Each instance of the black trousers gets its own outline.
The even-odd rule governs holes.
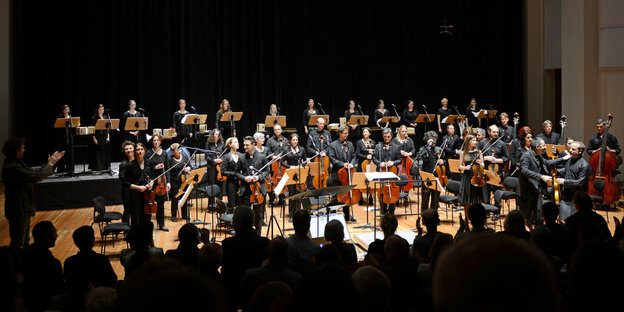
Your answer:
[[[541,213],[543,202],[542,197],[543,196],[539,195],[535,198],[528,199],[524,198],[518,198],[518,204],[521,212],[527,220],[532,223],[537,224],[543,224],[542,213]]]
[[[130,219],[131,209],[129,194],[129,190],[125,188],[122,187],[121,195],[122,199],[123,209],[122,217],[122,221],[126,223],[129,223]]]
[[[437,210],[439,206],[439,202],[440,192],[436,190],[429,189],[429,188],[423,185],[422,190],[421,210],[423,211],[427,209],[428,208],[430,208],[437,211]]]
[[[9,223],[10,246],[16,249],[21,249],[29,245],[30,241],[30,230],[31,216],[23,216],[21,217],[8,219]]]
[[[169,194],[171,202],[171,217],[177,217],[179,199],[181,199],[182,195],[178,198],[175,197],[178,192],[181,185],[172,185]],[[182,219],[188,219],[188,202],[189,198],[181,208],[181,213]]]
[[[232,181],[232,179],[228,179],[226,183],[226,191],[228,200],[227,207],[227,213],[233,213],[234,208],[240,201],[238,194],[239,185],[237,180]]]

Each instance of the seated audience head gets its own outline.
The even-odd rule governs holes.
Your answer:
[[[574,200],[574,206],[576,211],[587,210],[591,210],[592,208],[592,201],[590,196],[585,192],[581,191],[577,191],[574,195],[573,202]]]
[[[543,204],[542,209],[542,214],[545,224],[551,224],[555,223],[559,214],[559,209],[557,205],[553,202],[552,201],[548,201]]]
[[[213,243],[209,243],[203,245],[199,252],[199,267],[200,271],[205,272],[217,272],[222,263],[223,253],[223,249],[219,244]]]
[[[134,250],[148,249],[152,245],[153,241],[153,230],[154,226],[151,221],[145,221],[132,225],[129,233],[127,238],[131,249]]]
[[[57,231],[53,224],[49,221],[41,221],[34,226],[32,232],[33,240],[34,238],[34,243],[38,245],[47,248],[55,247],[55,243],[58,236]]]
[[[436,264],[443,252],[453,245],[454,240],[452,234],[441,233],[435,237],[432,244],[431,248],[429,252],[430,263],[432,269],[435,269]]]
[[[233,227],[236,231],[245,230],[249,230],[253,228],[254,215],[252,209],[248,206],[237,206],[234,210],[232,223]]]
[[[409,246],[406,240],[397,235],[391,235],[385,239],[384,250],[386,260],[395,260],[403,257],[409,255]]]
[[[293,216],[293,224],[294,230],[296,235],[301,236],[306,236],[309,231],[311,219],[310,213],[306,210],[305,209],[301,209],[296,211]]]
[[[468,216],[467,216],[470,221],[472,225],[473,229],[481,229],[485,227],[486,215],[485,209],[483,205],[479,203],[471,205],[468,211]]]
[[[117,290],[111,287],[96,287],[89,292],[86,298],[85,303],[85,311],[90,312],[101,312],[116,311],[117,309],[118,295]]]
[[[429,230],[433,230],[433,232],[437,231],[437,227],[440,223],[439,215],[437,211],[429,208],[429,209],[424,210],[422,214],[422,219],[423,223],[427,229],[428,232],[432,232]]]
[[[395,233],[398,226],[398,222],[396,217],[394,214],[390,213],[385,213],[387,214],[383,215],[380,221],[380,226],[384,234],[384,237],[388,237],[394,234]]]
[[[178,232],[178,237],[180,245],[189,246],[195,246],[200,243],[199,236],[199,231],[195,224],[191,223],[187,223],[180,228]]]
[[[93,249],[95,239],[94,235],[94,231],[92,227],[84,225],[80,227],[73,232],[72,237],[75,244],[79,249],[81,251],[89,251]]]
[[[358,268],[352,275],[352,279],[359,296],[359,300],[362,304],[361,305],[364,309],[364,311],[386,311],[390,303],[391,288],[390,281],[386,274],[379,269],[370,265],[369,265]]]
[[[292,306],[294,302],[294,295],[292,289],[284,281],[273,281],[260,285],[255,291],[250,302],[248,311],[252,312],[267,311],[292,311]]]
[[[441,256],[436,266],[433,277],[433,294],[435,311],[498,311],[502,310],[523,311],[556,311],[557,281],[556,275],[547,257],[527,242],[503,235],[499,235],[483,233],[471,236],[457,242]]]
[[[270,241],[267,247],[267,251],[268,257],[271,263],[280,264],[284,265],[288,262],[289,246],[288,242],[285,238],[281,236],[277,236]]]
[[[326,224],[324,233],[325,241],[330,242],[333,244],[340,244],[343,242],[344,238],[344,228],[341,222],[337,220],[332,220]]]
[[[515,233],[521,233],[526,231],[525,224],[525,220],[523,214],[518,210],[511,210],[507,216],[504,222],[504,230],[508,232]]]

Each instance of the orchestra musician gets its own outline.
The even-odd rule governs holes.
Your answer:
[[[306,146],[306,153],[311,156],[317,153],[321,156],[326,156],[326,149],[332,141],[330,132],[325,128],[326,121],[322,117],[317,119],[317,124],[316,128],[310,131]]]
[[[226,187],[226,192],[228,200],[227,213],[233,213],[234,207],[241,202],[238,196],[239,188],[239,184],[245,181],[245,178],[248,174],[248,169],[244,160],[245,156],[241,153],[237,152],[239,148],[239,143],[237,137],[231,137],[226,140],[225,148],[228,152],[223,156],[223,161],[221,167],[222,173],[227,176]]]
[[[256,229],[258,235],[261,235],[264,221],[264,210],[266,205],[264,200],[260,203],[251,203],[250,200],[252,194],[251,183],[259,182],[260,186],[258,191],[261,197],[265,199],[266,193],[266,188],[265,181],[269,174],[269,167],[263,167],[267,164],[267,160],[264,154],[258,152],[254,138],[250,136],[246,136],[243,140],[243,146],[245,151],[244,160],[248,171],[241,186],[241,193],[243,197],[243,201],[246,205],[250,205],[254,212],[254,226]],[[262,140],[265,136],[261,134]]]
[[[70,128],[60,128],[55,130],[55,138],[56,142],[55,146],[55,150],[65,151],[65,156],[59,160],[56,164],[56,168],[57,172],[69,172],[71,169],[69,163],[71,159],[71,145],[69,141],[69,135],[68,131],[71,131]],[[61,106],[59,113],[57,118],[71,118],[71,113],[69,105],[66,104]]]
[[[162,147],[162,137],[157,134],[152,136],[150,142],[153,146],[145,154],[145,165],[149,178],[153,180],[160,176],[164,173],[165,182],[166,192],[169,192],[171,188],[170,177],[170,173],[166,171],[169,169],[169,163],[167,154]],[[155,199],[157,206],[156,218],[157,222],[157,229],[163,231],[169,231],[167,227],[165,227],[164,214],[164,203],[167,197],[166,194],[156,194]],[[156,188],[156,181],[154,186]]]
[[[270,153],[270,152],[269,148],[265,147],[264,144],[265,140],[265,136],[263,133],[257,132],[253,135],[255,149],[255,153],[256,152],[263,155],[267,160]]]
[[[442,142],[446,142],[446,145],[444,147],[444,152],[443,156],[445,163],[447,167],[446,173],[451,179],[459,181],[460,179],[459,173],[451,172],[448,163],[448,159],[459,159],[459,155],[462,148],[462,144],[463,140],[457,135],[455,135],[455,125],[451,124],[447,124],[446,128],[447,134],[442,138]]]
[[[465,126],[472,127],[481,127],[481,119],[476,117],[475,114],[479,112],[480,110],[477,106],[477,102],[475,98],[471,98],[470,103],[466,110],[466,119],[467,125]]]
[[[589,163],[582,156],[585,146],[581,141],[573,141],[568,145],[570,146],[567,154],[572,156],[564,164],[563,168],[559,169],[558,175],[563,178],[557,178],[559,185],[562,185],[561,190],[561,195],[559,216],[561,220],[564,220],[575,212],[573,202],[574,193],[577,191],[587,192],[588,188],[588,179],[592,172],[592,169]]]
[[[492,125],[488,128],[489,140],[483,140],[477,144],[477,148],[483,151],[483,158],[486,170],[490,164],[498,164],[498,170],[497,174],[502,178],[503,174],[503,167],[506,162],[509,161],[509,155],[506,144],[502,140],[496,141],[499,137],[499,129],[497,125]],[[487,147],[486,151],[483,149]]]
[[[122,121],[121,119],[122,124],[121,128],[124,132],[124,140],[129,140],[135,143],[140,143],[138,142],[145,143],[145,137],[141,135],[143,132],[139,130],[135,131],[125,131],[126,122],[128,118],[132,117],[133,118],[142,117],[146,117],[142,113],[136,110],[137,105],[136,101],[131,99],[128,103],[128,111],[124,112],[122,116]]]
[[[477,128],[477,131],[476,136],[477,142],[480,142],[484,140],[486,136],[486,132],[485,129],[479,128]]]
[[[379,99],[377,104],[377,108],[374,112],[374,119],[377,126],[378,127],[384,129],[388,128],[390,126],[390,122],[382,123],[380,123],[380,120],[384,117],[390,116],[389,110],[385,109],[385,103],[383,99]]]
[[[304,149],[299,147],[299,137],[295,132],[290,135],[289,145],[287,148],[290,153],[282,157],[280,161],[280,166],[287,168],[296,168],[302,164],[306,157],[306,153]],[[289,200],[288,207],[289,205],[289,222],[292,222],[292,217],[295,211],[299,209],[301,204],[301,200]],[[288,192],[290,196],[295,195],[298,188],[299,188],[296,184],[288,185]],[[301,183],[305,183],[305,181],[298,181]]]
[[[361,164],[364,160],[368,160],[372,161],[374,153],[375,147],[375,142],[370,137],[371,132],[369,128],[365,127],[362,131],[363,138],[357,141],[356,148],[356,153],[358,160],[358,164]],[[364,172],[366,168],[360,168],[360,170]]]
[[[413,100],[408,100],[406,107],[403,112],[402,115],[402,123],[407,126],[412,127],[416,127],[417,125],[416,121],[415,121],[419,114],[418,110],[416,109],[415,109]]]
[[[436,169],[437,165],[445,165],[444,159],[438,156],[442,154],[443,150],[436,145],[438,138],[436,131],[428,131],[423,135],[423,140],[426,144],[419,149],[418,158],[422,160],[422,165],[421,170],[433,174],[437,176],[435,169]],[[421,210],[423,211],[429,208],[437,211],[438,207],[440,192],[436,190],[428,188],[423,183],[422,188],[422,193]]]
[[[471,182],[473,175],[472,166],[483,166],[484,162],[482,155],[477,148],[477,140],[475,136],[471,134],[467,134],[463,144],[463,149],[460,153],[460,164],[459,169],[464,171],[461,176],[461,180],[459,194],[459,201],[464,207],[464,211],[466,215],[470,215],[468,211],[471,205],[480,203],[484,203],[488,201],[488,199],[485,187],[474,186]]]
[[[182,119],[189,113],[186,109],[186,102],[183,98],[178,101],[179,108],[180,109],[173,114],[173,123],[175,131],[177,135],[174,142],[180,143],[184,141],[184,139],[193,137],[193,125],[182,124]]]
[[[382,133],[383,142],[378,143],[375,148],[373,159],[378,171],[382,172],[387,170],[386,168],[399,165],[401,163],[401,159],[400,146],[392,143],[392,132],[391,128],[385,128]],[[381,211],[382,215],[388,213],[388,212],[394,214],[395,208],[395,204],[389,204],[381,203]]]
[[[531,130],[528,126],[523,126],[518,132],[518,139],[512,141],[509,151],[509,158],[511,162],[510,168],[512,168],[514,172],[519,172],[520,166],[520,159],[523,154],[531,149],[531,145],[533,141],[533,134]]]
[[[415,152],[415,146],[413,140],[408,136],[407,129],[407,125],[401,125],[398,130],[397,135],[392,141],[393,144],[397,144],[399,147],[401,152],[401,156],[406,156],[411,157]],[[437,140],[437,134],[436,137]]]
[[[207,177],[209,185],[220,185],[221,190],[224,190],[221,183],[217,179],[217,169],[216,171],[217,164],[222,164],[222,159],[220,156],[224,149],[224,142],[219,129],[214,129],[207,135],[206,150],[210,151],[212,152],[206,152],[205,156],[207,164]],[[215,204],[215,197],[209,197],[209,205]],[[225,194],[225,191],[222,191],[221,194]]]
[[[559,158],[563,157],[567,155],[571,155],[571,144],[575,142],[576,140],[575,138],[571,137],[567,137],[565,143],[565,148],[567,148],[560,153],[558,155]],[[584,144],[583,145],[584,147]],[[584,148],[583,149],[584,151]]]
[[[531,149],[521,155],[520,162],[520,169],[519,182],[517,191],[518,197],[518,203],[520,210],[528,221],[533,224],[542,224],[541,208],[543,203],[542,198],[542,194],[546,191],[547,183],[552,183],[552,177],[549,173],[547,166],[554,166],[558,163],[568,159],[566,157],[553,160],[544,159],[541,155],[545,152],[546,146],[544,140],[540,138],[534,138],[531,144]]]
[[[288,141],[282,134],[282,127],[276,124],[273,129],[274,136],[273,136],[267,140],[266,144],[271,154],[277,155],[286,149],[288,145]]]
[[[446,124],[441,122],[450,115],[451,115],[451,111],[448,108],[448,99],[444,98],[440,101],[442,106],[438,109],[436,113],[437,115],[437,119],[438,131],[440,134],[443,133],[443,129],[446,129]]]
[[[514,127],[509,125],[509,115],[504,112],[499,115],[500,124],[499,127],[499,134],[501,138],[501,142],[502,141],[507,144],[511,143],[514,138]]]
[[[270,107],[269,111],[268,116],[278,116],[279,114],[278,108],[276,104],[271,104]]]
[[[338,171],[342,168],[348,169],[357,167],[357,161],[355,149],[352,142],[348,141],[349,131],[349,127],[345,126],[339,127],[339,139],[332,142],[329,147],[328,153],[332,166],[331,173],[331,177],[327,184],[330,185],[340,185],[338,178]],[[354,217],[350,215],[350,209],[348,205],[343,208],[344,210],[345,220],[350,221],[356,221]]]
[[[606,122],[602,119],[597,119],[596,125],[598,133],[590,138],[587,148],[587,152],[590,156],[595,153],[600,151],[600,147],[602,146],[606,128]],[[622,157],[620,156],[621,150],[619,146],[618,141],[616,137],[609,132],[606,141],[606,146],[607,150],[613,152],[619,159],[621,165],[622,161]]]
[[[134,152],[134,160],[129,162],[126,168],[124,176],[124,184],[129,186],[128,202],[130,207],[130,224],[133,225],[148,221],[148,216],[145,212],[145,197],[144,192],[152,189],[153,184],[148,179],[148,172],[145,160],[145,156],[146,146],[142,143],[137,143]]]
[[[92,164],[91,169],[96,171],[103,170],[110,170],[110,162],[111,164],[110,155],[110,130],[95,130],[92,140],[94,153],[94,158]],[[92,125],[95,126],[96,122],[101,119],[105,119],[104,115],[105,109],[103,104],[98,104],[94,113],[92,117]]]
[[[349,135],[348,140],[354,144],[361,136],[361,129],[360,125],[356,123],[357,124],[348,124],[349,130]],[[346,119],[347,124],[352,115],[358,115],[362,112],[358,112],[355,108],[356,105],[354,100],[350,100],[348,105],[348,109],[344,111],[344,116]]]
[[[235,121],[221,121],[221,119],[226,112],[232,112],[230,104],[228,99],[223,99],[220,104],[220,108],[216,114],[216,124],[215,128],[219,129],[222,133],[229,137],[235,137],[236,135],[235,128],[233,128],[235,125]]]
[[[183,183],[183,176],[187,174],[191,171],[191,167],[189,164],[189,157],[183,153],[179,143],[173,143],[170,147],[172,154],[168,160],[169,162],[169,168],[172,168],[170,172],[171,180],[171,187],[169,194],[171,201],[171,222],[177,222],[178,202],[177,194],[180,190],[180,188]],[[188,202],[185,202],[181,209],[181,217],[185,220],[189,220]]]
[[[310,98],[308,102],[307,107],[303,112],[303,124],[305,132],[306,135],[310,135],[309,134],[314,128],[314,126],[309,126],[308,124],[311,116],[315,115],[319,115],[319,111],[316,110],[315,106],[314,99]]]
[[[543,131],[543,132],[537,135],[537,138],[542,138],[540,139],[544,140],[545,144],[559,144],[560,139],[560,135],[559,134],[552,131],[552,127],[553,127],[552,123],[550,120],[546,120],[542,123]]]
[[[131,208],[129,196],[130,192],[130,184],[126,183],[126,173],[128,165],[134,160],[134,157],[136,145],[133,141],[124,141],[122,144],[122,150],[124,157],[120,164],[119,169],[119,179],[122,185],[121,195],[123,207],[122,221],[129,224],[130,218]]]

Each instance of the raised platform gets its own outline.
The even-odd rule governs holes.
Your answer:
[[[83,166],[76,164],[76,176],[71,177],[60,174],[55,174],[40,182],[35,185],[35,191],[37,199],[38,210],[49,210],[73,208],[89,207],[93,206],[93,198],[97,196],[103,196],[112,204],[121,204],[121,184],[118,174],[119,163],[113,163],[111,166],[114,172],[112,176],[107,172],[101,173],[82,171]]]

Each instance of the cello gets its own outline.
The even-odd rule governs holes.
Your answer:
[[[328,170],[329,170],[330,161],[328,156],[323,156],[319,155],[315,157],[314,162],[320,163],[319,174],[313,177],[313,185],[315,189],[327,187],[327,179],[329,174]],[[320,135],[321,151],[324,151],[323,145],[324,139],[323,135]]]
[[[386,182],[386,186],[382,186],[381,192],[378,195],[379,201],[385,204],[394,204],[399,200],[400,196],[400,187],[396,183]],[[390,172],[397,173],[397,168],[393,165],[391,167],[385,166],[383,170],[386,172]],[[392,146],[392,143],[384,143],[383,149],[390,150]]]
[[[361,197],[361,191],[353,189],[348,192],[350,193],[338,194],[337,196],[337,200],[345,204],[354,205],[360,201]],[[347,169],[343,168],[339,169],[337,175],[338,173],[338,178],[342,186],[343,185],[352,185],[352,177],[355,172],[355,167]]]
[[[589,178],[589,188],[588,193],[592,195],[597,195],[602,196],[605,204],[610,204],[619,199],[620,197],[620,182],[614,180],[615,174],[615,169],[619,166],[620,162],[617,156],[614,152],[607,150],[606,143],[609,129],[612,124],[613,115],[609,114],[606,122],[605,123],[605,132],[603,136],[600,151],[591,155],[590,164],[592,168],[592,172]],[[594,187],[594,183],[597,179],[604,180],[604,190],[601,192]]]
[[[407,180],[412,180],[410,173],[413,163],[412,159],[408,156],[402,156],[402,160],[400,164],[398,166],[398,175],[403,175],[407,176]],[[408,192],[413,188],[413,182],[409,182],[401,188],[403,189],[401,190]]]
[[[370,161],[369,159],[365,159],[360,165],[362,172],[372,172],[377,171],[374,169],[376,169],[373,162],[371,157]],[[369,155],[373,155],[374,154],[374,150],[372,144],[372,139],[371,141],[370,138],[368,142],[364,142],[366,149]]]

